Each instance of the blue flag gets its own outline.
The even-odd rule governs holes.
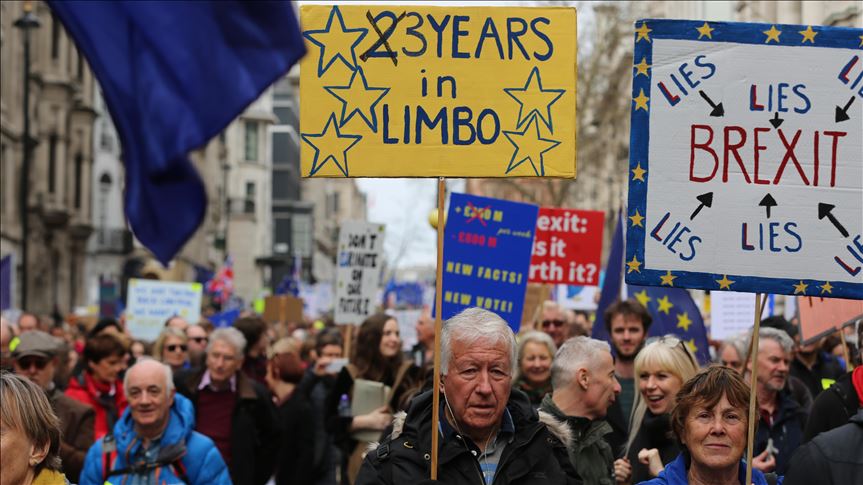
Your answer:
[[[241,308],[234,308],[232,309],[226,310],[220,313],[214,314],[209,317],[210,322],[217,328],[226,328],[232,326],[235,321],[239,318],[241,312]]]
[[[1,259],[0,260],[0,310],[5,310],[12,307],[12,282],[14,269],[13,265],[12,254],[9,254]]]
[[[207,197],[204,184],[188,159],[188,152],[202,146],[219,133],[268,87],[287,72],[306,52],[292,3],[260,1],[48,1],[87,60],[103,91],[105,101],[121,139],[126,170],[125,210],[134,235],[165,265],[170,261],[197,229],[205,214]]]
[[[633,298],[646,307],[653,319],[647,337],[669,335],[674,335],[683,340],[702,365],[710,362],[708,338],[701,313],[688,291],[680,288],[626,285],[627,298]],[[622,280],[624,239],[622,221],[620,217],[612,240],[612,246],[592,334],[592,338],[610,340],[604,322],[603,315],[608,306],[620,300]]]

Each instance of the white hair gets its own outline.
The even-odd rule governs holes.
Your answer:
[[[136,360],[135,364],[126,370],[123,381],[123,389],[127,399],[129,396],[129,377],[131,374],[133,369],[146,362],[154,362],[160,366],[164,373],[165,379],[166,393],[170,393],[170,391],[174,389],[173,374],[172,370],[170,366],[159,361],[154,358],[146,356],[142,356]]]
[[[516,377],[521,373],[520,365],[524,355],[526,345],[531,342],[545,345],[549,352],[549,356],[553,359],[556,352],[557,348],[552,338],[544,332],[538,331],[529,331],[517,337],[518,345],[516,367],[517,370]]]
[[[747,336],[745,335],[739,335],[727,338],[723,340],[720,349],[720,353],[727,347],[733,348],[737,353],[741,361],[747,360],[748,348]]]
[[[245,348],[247,344],[245,337],[239,330],[233,327],[216,329],[209,337],[209,342],[206,351],[209,354],[215,342],[220,341],[227,343],[232,346],[240,357],[244,355]]]
[[[508,346],[507,352],[510,358],[510,375],[513,375],[517,366],[516,343],[514,335],[507,323],[498,315],[490,311],[475,306],[464,310],[446,321],[441,333],[441,375],[447,375],[449,363],[452,357],[451,353],[452,341],[457,340],[463,344],[470,346],[479,342],[495,344],[504,343]]]
[[[792,352],[794,344],[792,339],[785,331],[770,327],[760,328],[759,333],[759,350],[760,352],[761,343],[765,340],[772,340],[779,344],[785,353],[789,354]],[[751,348],[752,340],[751,330],[747,343],[747,348]],[[745,359],[745,354],[741,356]]]
[[[554,358],[551,371],[552,387],[556,389],[568,385],[575,376],[579,368],[594,368],[602,353],[611,353],[611,348],[607,342],[590,338],[585,336],[579,336],[568,339],[558,350]]]

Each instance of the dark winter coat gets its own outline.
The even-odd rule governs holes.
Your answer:
[[[60,420],[61,428],[61,441],[59,451],[64,473],[72,483],[77,483],[82,469],[87,452],[94,441],[94,433],[95,411],[91,406],[82,403],[66,395],[55,387],[46,393],[51,404],[53,410]]]
[[[309,485],[315,482],[314,454],[315,450],[315,420],[311,405],[306,395],[299,388],[295,388],[291,396],[283,403],[277,407],[277,413],[283,434],[280,441],[276,464],[276,485]]]
[[[672,433],[669,414],[655,415],[648,408],[645,412],[641,425],[628,450],[627,456],[632,467],[633,484],[653,478],[650,474],[649,467],[638,460],[638,454],[641,449],[650,449],[655,448],[659,451],[660,459],[663,465],[670,463],[681,451],[677,440]]]
[[[842,376],[828,389],[817,397],[810,413],[804,432],[804,441],[808,442],[820,433],[828,431],[848,423],[851,417],[855,415],[860,408],[858,395],[852,383],[852,373],[850,372]]]
[[[791,396],[788,392],[783,390],[777,394],[777,400],[776,414],[771,427],[763,418],[759,419],[755,436],[753,456],[757,456],[767,448],[768,441],[772,438],[773,446],[778,450],[775,455],[776,465],[775,472],[779,475],[784,475],[790,463],[791,457],[794,452],[803,442],[803,432],[808,414],[804,410]]]
[[[581,482],[569,461],[564,443],[552,434],[546,426],[540,422],[526,395],[513,389],[507,406],[516,429],[513,439],[502,452],[493,485],[518,485],[573,484]],[[356,481],[357,485],[372,485],[415,484],[430,477],[432,393],[426,392],[414,398],[406,415],[402,414],[398,416],[391,435],[368,453]],[[484,485],[483,476],[477,458],[469,452],[467,443],[458,435],[456,439],[442,440],[439,446],[439,481],[448,485],[468,484]]]
[[[823,384],[825,380],[830,381],[834,381],[844,374],[844,370],[836,358],[824,352],[818,352],[815,363],[811,369],[807,368],[800,360],[795,359],[790,363],[789,375],[799,379],[805,384],[814,399],[823,391],[826,389]]]
[[[541,404],[539,413],[540,419],[552,432],[566,444],[570,461],[586,485],[615,485],[613,466],[614,459],[610,445],[605,441],[604,436],[612,432],[611,426],[605,420],[592,420],[582,417],[567,416],[556,406],[550,395],[546,395]]]
[[[834,485],[860,483],[863,479],[863,410],[860,410],[847,424],[817,436],[811,441],[798,449],[794,454],[785,478],[785,485],[798,485],[813,484]]]

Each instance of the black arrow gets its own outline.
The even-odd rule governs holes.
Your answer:
[[[836,123],[845,121],[851,118],[847,114],[848,109],[850,108],[854,101],[855,97],[853,95],[849,100],[844,107],[840,107],[837,105],[835,109],[835,119]]]
[[[703,90],[699,90],[699,93],[704,100],[714,109],[710,112],[710,116],[715,117],[720,117],[724,116],[724,109],[722,103],[716,104],[713,102]]]
[[[826,216],[830,221],[842,235],[842,236],[847,238],[849,235],[848,231],[841,224],[832,213],[832,209],[835,208],[835,205],[824,203],[818,203],[818,219],[821,220]]]
[[[709,208],[712,206],[713,192],[709,192],[700,195],[695,198],[701,203],[693,212],[690,217],[690,220],[693,220],[700,211],[705,206]]]
[[[779,114],[777,111],[774,116],[775,117],[769,120],[769,121],[774,128],[777,129],[784,121],[784,119],[779,118]]]
[[[768,193],[757,205],[766,207],[766,215],[769,220],[770,218],[771,208],[778,205],[772,195]]]

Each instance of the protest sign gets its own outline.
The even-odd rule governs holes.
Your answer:
[[[456,193],[452,193],[444,237],[445,241],[443,259],[443,291],[442,318],[446,319],[468,307],[479,307],[495,312],[508,322],[513,331],[517,332],[520,326],[530,263],[530,255],[534,237],[538,207],[534,205]]]
[[[384,225],[357,221],[347,221],[341,225],[339,236],[335,306],[335,323],[359,325],[368,316],[374,312],[377,302],[375,296],[379,289],[381,272],[381,266],[383,262]]]
[[[143,279],[129,279],[126,309],[126,327],[134,338],[151,341],[155,340],[162,330],[167,319],[173,316],[179,316],[191,323],[197,323],[200,317],[202,287],[201,283],[171,282]]]
[[[863,318],[863,301],[857,300],[839,299],[815,297],[797,297],[797,304],[799,311],[801,338],[804,342],[814,340],[834,332],[846,324],[853,323],[854,320]]]
[[[712,339],[721,340],[739,335],[743,332],[751,330],[753,326],[753,316],[755,312],[755,294],[726,291],[721,292],[712,292],[710,300],[710,333]]]
[[[397,6],[303,5],[300,9],[308,53],[301,62],[300,86],[301,170],[303,176],[332,177],[362,177],[439,176],[470,177],[543,176],[575,178],[576,165],[576,12],[574,8],[454,7]]]
[[[556,288],[556,299],[564,309],[597,311],[597,303],[599,296],[599,286],[558,285]]]
[[[598,285],[601,262],[602,239],[604,222],[604,212],[572,209],[541,207],[537,218],[536,235],[533,247],[529,282],[534,283],[545,283],[575,285]]]
[[[271,296],[266,296],[264,300],[264,310],[262,316],[265,321],[271,324],[282,322],[293,322],[298,323],[302,321],[303,315],[304,303],[302,299],[288,295],[273,295]]]
[[[658,20],[636,22],[626,257],[626,282],[635,284],[815,296],[863,298],[863,102],[863,61],[860,49],[863,29],[831,27]]]

